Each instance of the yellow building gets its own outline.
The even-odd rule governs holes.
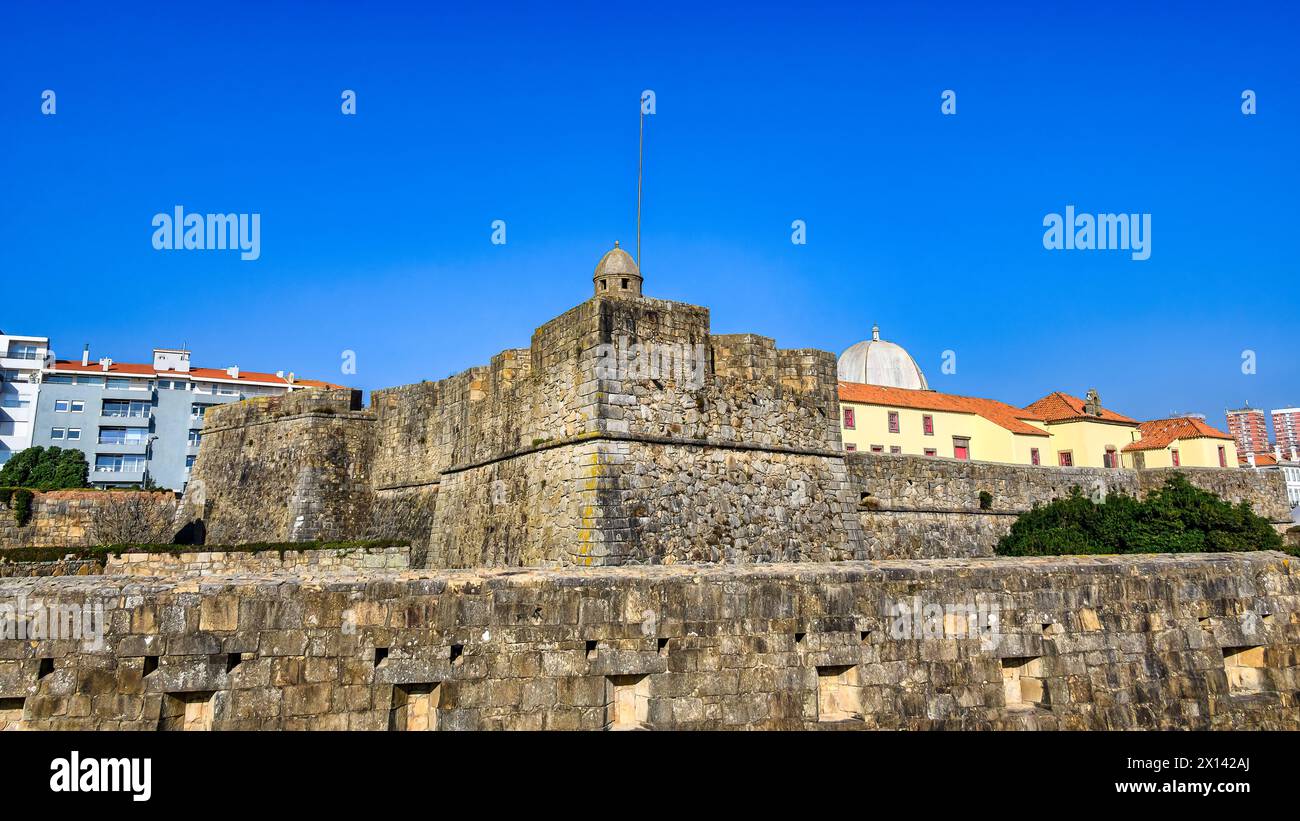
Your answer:
[[[994,400],[948,394],[931,391],[840,381],[839,386],[842,434],[846,450],[1039,465],[1049,451],[1050,436],[1034,413]]]
[[[1139,426],[1139,438],[1123,449],[1126,465],[1136,468],[1183,467],[1227,468],[1239,466],[1234,437],[1210,426],[1201,420],[1190,416],[1142,422]]]
[[[1027,406],[1026,410],[1044,420],[1045,428],[1051,435],[1050,455],[1044,462],[1054,465],[1064,466],[1117,468],[1130,465],[1123,458],[1124,449],[1135,440],[1139,425],[1136,420],[1102,407],[1096,391],[1091,389],[1084,400],[1062,392],[1054,392]]]

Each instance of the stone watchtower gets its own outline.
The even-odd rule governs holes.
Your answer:
[[[596,267],[593,278],[596,296],[615,297],[642,297],[642,285],[643,279],[636,263],[630,255],[621,249],[617,240],[614,248],[604,255]]]

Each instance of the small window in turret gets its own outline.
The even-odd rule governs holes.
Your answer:
[[[625,290],[628,289],[629,281],[626,277],[621,280],[621,288]]]

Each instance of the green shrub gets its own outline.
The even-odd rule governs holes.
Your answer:
[[[83,453],[77,449],[65,449],[55,446],[48,447],[34,446],[25,449],[13,455],[0,469],[0,485],[15,487],[19,486],[39,490],[52,490],[84,488],[88,486],[89,466]]]
[[[1123,494],[1112,494],[1099,504],[1084,497],[1076,486],[1069,495],[1021,515],[995,549],[999,555],[1025,556],[1046,555],[1210,552],[1231,552],[1284,549],[1282,538],[1266,519],[1255,514],[1246,502],[1234,506],[1214,494],[1192,486],[1182,475],[1174,475],[1160,488],[1141,501]]]
[[[979,506],[981,510],[988,510],[992,508],[993,497],[989,491],[981,490],[979,493]]]
[[[24,488],[16,488],[12,490],[11,500],[15,520],[20,527],[25,525],[30,521],[33,496],[32,491]]]

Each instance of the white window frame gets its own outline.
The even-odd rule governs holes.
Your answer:
[[[67,428],[67,434],[66,441],[80,441],[82,429],[78,428]]]
[[[66,429],[61,427],[54,427],[50,429],[50,438],[53,442],[55,440],[61,441],[65,440],[66,434]]]
[[[54,400],[54,411],[57,413],[65,413],[69,411],[69,399]]]

